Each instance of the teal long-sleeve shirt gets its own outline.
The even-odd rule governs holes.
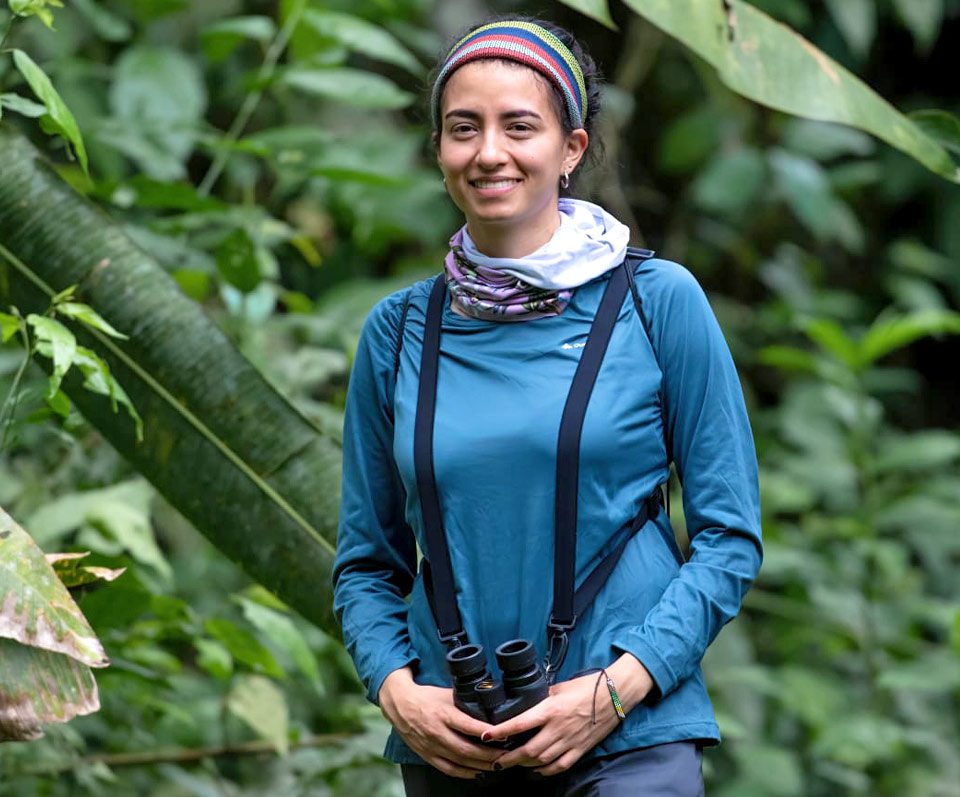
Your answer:
[[[586,668],[607,666],[627,651],[643,663],[656,683],[656,697],[634,708],[623,723],[586,757],[684,739],[716,743],[720,736],[700,669],[701,657],[722,626],[735,616],[760,566],[762,555],[756,455],[737,372],[717,321],[698,282],[682,265],[653,258],[636,267],[636,282],[650,329],[645,331],[629,294],[622,306],[586,413],[581,444],[576,584],[615,546],[645,496],[668,476],[667,441],[682,484],[690,554],[685,562],[664,511],[627,542],[622,558],[594,602],[578,620],[558,682]],[[561,315],[513,323],[465,318],[444,307],[435,427],[435,472],[462,618],[471,641],[483,645],[495,675],[494,648],[518,636],[532,640],[543,656],[552,597],[557,433],[565,399],[609,273],[579,287]],[[373,703],[388,673],[409,664],[418,683],[450,687],[443,648],[426,597],[417,549],[426,547],[413,462],[413,432],[429,279],[379,301],[364,323],[349,384],[343,438],[343,479],[337,550],[333,571],[334,603],[346,647]],[[393,731],[384,754],[397,763],[422,763]],[[405,293],[409,302],[396,381],[393,370]]]

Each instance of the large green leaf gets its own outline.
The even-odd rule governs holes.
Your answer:
[[[911,156],[933,171],[954,182],[960,183],[960,169],[945,149],[916,123],[896,109],[851,73],[794,31],[743,0],[623,0],[628,7],[680,41],[715,68],[722,81],[731,89],[761,104],[801,117],[844,124],[864,130]],[[578,0],[561,0],[566,4],[582,10],[585,3]]]
[[[137,45],[127,49],[116,61],[110,93],[110,103],[115,119],[98,131],[100,140],[117,148],[133,159],[145,173],[157,179],[174,179],[185,175],[183,164],[193,148],[197,127],[206,108],[207,99],[203,76],[194,61],[176,49],[142,45]]]
[[[0,125],[0,295],[0,303],[14,303],[25,312],[46,308],[53,294],[71,284],[78,284],[77,298],[95,309],[111,326],[129,335],[129,340],[117,340],[79,323],[71,326],[79,341],[102,356],[143,417],[144,441],[137,445],[134,426],[124,416],[114,416],[107,401],[80,388],[80,374],[68,373],[62,387],[85,417],[176,507],[218,547],[292,607],[333,634],[339,633],[331,611],[330,577],[339,497],[340,449],[272,387],[193,301],[182,294],[175,281],[102,213],[61,181],[23,137]]]
[[[424,69],[411,52],[391,34],[383,28],[357,16],[340,12],[312,8],[305,11],[302,21],[322,36],[332,38],[350,49],[374,59],[400,66],[418,76],[422,76]]]
[[[611,18],[608,4],[608,0],[561,0],[567,5],[608,27],[615,30],[616,26]]]
[[[66,721],[79,714],[88,714],[100,708],[97,690],[90,668],[109,664],[101,644],[40,549],[25,531],[0,508],[0,741],[33,739],[42,735],[41,725]]]
[[[227,698],[227,706],[232,713],[244,721],[262,738],[270,742],[279,754],[286,755],[289,750],[288,730],[289,720],[289,713],[284,693],[268,679],[261,676],[248,676],[238,680]]]
[[[14,63],[34,93],[41,101],[46,109],[46,115],[41,118],[41,126],[48,132],[59,134],[72,145],[82,168],[86,172],[88,168],[88,159],[83,139],[74,116],[52,84],[45,72],[22,50],[13,50]]]
[[[409,106],[414,100],[413,95],[400,89],[390,80],[377,74],[349,68],[314,68],[292,67],[285,72],[282,79],[284,83],[307,93],[345,104],[363,108],[391,110]]]

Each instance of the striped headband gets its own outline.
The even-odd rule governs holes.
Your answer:
[[[570,50],[557,36],[539,25],[520,21],[506,21],[481,26],[456,43],[449,52],[438,74],[432,91],[431,104],[434,126],[440,126],[440,99],[443,86],[454,70],[471,61],[484,58],[495,58],[519,62],[539,72],[558,88],[564,98],[567,120],[573,129],[581,128],[587,103],[587,92],[582,69]]]

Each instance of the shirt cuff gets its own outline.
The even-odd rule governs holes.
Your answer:
[[[631,654],[646,668],[654,682],[654,686],[641,703],[647,705],[653,705],[670,692],[677,686],[679,681],[675,674],[668,664],[646,640],[639,629],[625,632],[615,637],[611,644],[614,649]]]
[[[399,657],[386,662],[374,672],[369,682],[367,694],[367,699],[375,705],[379,706],[379,692],[383,682],[389,674],[408,665],[412,665],[415,673],[420,659],[412,655],[412,657]]]

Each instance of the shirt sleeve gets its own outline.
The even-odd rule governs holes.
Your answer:
[[[334,611],[342,628],[344,644],[353,661],[370,701],[377,704],[379,689],[388,674],[418,660],[408,636],[406,596],[411,592],[417,568],[415,536],[403,517],[403,490],[393,456],[392,400],[394,376],[394,356],[403,303],[402,294],[393,294],[374,306],[363,327],[349,381],[343,431],[343,464],[337,546],[332,574]]]
[[[675,263],[658,261],[660,267],[638,274],[638,284],[648,318],[650,335],[663,376],[665,428],[682,485],[684,510],[690,542],[690,556],[640,625],[627,629],[613,641],[613,646],[634,655],[649,671],[657,686],[648,702],[664,697],[695,670],[707,648],[725,623],[738,614],[744,595],[757,575],[762,559],[758,475],[755,447],[738,375],[720,327],[699,284],[689,271]]]

